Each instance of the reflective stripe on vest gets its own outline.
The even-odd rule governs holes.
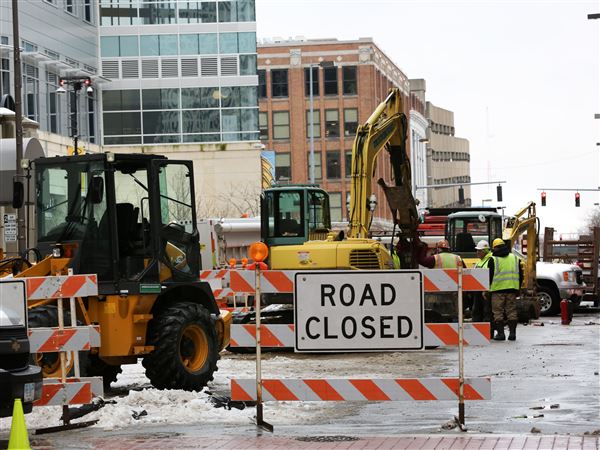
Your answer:
[[[488,251],[488,252],[481,260],[476,263],[475,267],[478,268],[483,268],[487,267],[488,262],[491,257],[492,257],[492,253]]]
[[[504,257],[499,257],[493,256],[494,262],[494,274],[490,290],[492,292],[501,290],[512,289],[519,290],[520,286],[519,279],[519,258],[512,254],[509,254]]]
[[[435,262],[434,268],[457,268],[459,264],[460,258],[456,255],[451,253],[443,252],[435,255],[434,254]]]

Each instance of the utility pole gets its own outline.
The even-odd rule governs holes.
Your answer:
[[[18,17],[18,0],[12,0],[13,41],[14,86],[15,102],[15,108],[16,170],[17,179],[22,180],[24,174],[21,164],[23,157],[23,140],[22,117],[22,99],[21,86],[22,82],[21,69],[20,44]],[[20,255],[26,250],[25,235],[25,227],[30,225],[25,223],[25,219],[23,211],[23,206],[16,211],[17,215],[18,245],[18,251]],[[28,209],[28,198],[24,203]]]

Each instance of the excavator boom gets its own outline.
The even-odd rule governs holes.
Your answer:
[[[385,148],[389,152],[393,179],[393,185],[389,187],[383,179],[379,179],[378,183],[383,189],[393,215],[394,225],[399,228],[399,240],[412,242],[417,235],[418,215],[416,207],[418,202],[413,198],[411,183],[411,169],[406,150],[407,128],[407,118],[403,111],[402,94],[399,89],[394,88],[363,125],[359,126],[354,143],[352,156],[350,210],[349,212],[350,224],[348,238],[367,238],[376,203],[373,194],[372,182],[381,150]]]

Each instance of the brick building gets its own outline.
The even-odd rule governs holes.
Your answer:
[[[298,38],[294,40],[279,40],[258,44],[259,104],[259,120],[260,138],[267,150],[275,150],[276,178],[278,182],[307,183],[310,178],[309,162],[310,150],[310,70],[313,70],[313,122],[315,166],[315,182],[330,193],[333,221],[346,220],[346,198],[350,191],[351,151],[358,124],[365,122],[377,106],[386,96],[390,87],[398,87],[405,94],[404,105],[406,117],[411,117],[410,111],[415,108],[424,115],[424,101],[415,95],[411,97],[409,80],[399,67],[369,38],[347,41],[332,39],[306,40]],[[374,181],[382,176],[387,182],[391,181],[391,168],[386,155],[382,151]],[[389,218],[388,207],[382,192],[373,182],[379,205],[374,217]],[[407,141],[407,153],[411,152],[411,137]]]

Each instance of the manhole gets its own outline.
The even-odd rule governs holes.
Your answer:
[[[356,441],[360,439],[353,436],[304,436],[302,437],[297,437],[296,440],[307,442],[345,442]]]

